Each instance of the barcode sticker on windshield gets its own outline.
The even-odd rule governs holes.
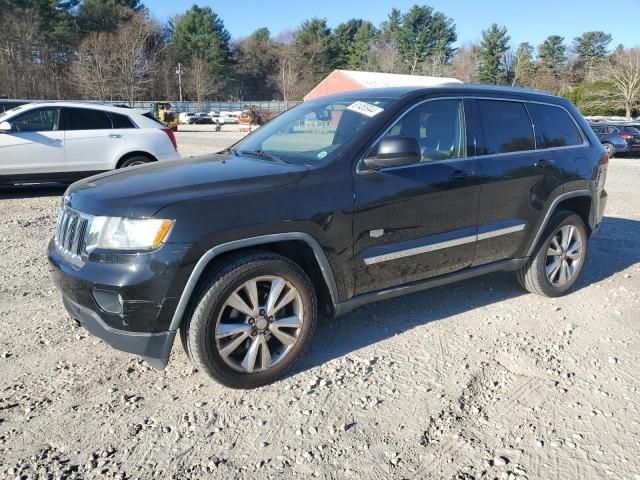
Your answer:
[[[358,101],[346,107],[347,109],[359,113],[368,117],[373,117],[383,111],[384,109],[374,105],[362,101]]]

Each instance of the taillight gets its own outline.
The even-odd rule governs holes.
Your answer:
[[[626,141],[631,140],[633,137],[633,135],[625,133],[621,133],[623,134],[619,134],[618,137]]]
[[[604,166],[608,165],[609,161],[609,157],[607,153],[604,153],[601,157],[599,163],[599,165]]]
[[[177,143],[176,138],[173,131],[169,128],[162,128],[161,130],[167,134],[173,145],[175,150],[177,151]]]

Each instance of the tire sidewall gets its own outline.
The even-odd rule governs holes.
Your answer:
[[[270,260],[249,263],[226,274],[208,290],[193,314],[199,317],[198,328],[202,329],[199,335],[188,334],[190,344],[193,340],[198,341],[197,350],[205,353],[200,360],[208,374],[225,385],[237,388],[253,388],[275,381],[299,358],[308,344],[316,323],[316,310],[315,297],[307,277],[293,263],[277,260]],[[292,284],[298,291],[302,299],[304,320],[297,342],[284,359],[277,365],[262,372],[248,373],[239,372],[225,363],[217,349],[215,339],[216,324],[221,310],[229,296],[248,280],[252,278],[270,275],[279,276]]]
[[[588,249],[588,237],[585,225],[581,218],[575,214],[566,212],[558,216],[552,227],[548,229],[544,241],[538,250],[534,261],[537,263],[538,281],[539,285],[547,296],[553,297],[557,297],[562,295],[574,286],[580,278],[587,259]],[[557,234],[558,230],[567,225],[572,225],[579,230],[583,249],[582,258],[577,270],[569,282],[562,286],[554,286],[548,279],[546,273],[546,255],[553,237]]]

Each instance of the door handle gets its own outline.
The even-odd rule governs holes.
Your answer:
[[[542,168],[546,168],[554,165],[555,163],[555,161],[550,159],[544,159],[537,161],[534,165],[535,167]]]
[[[121,135],[119,134],[109,134],[108,137],[111,138],[115,139],[120,138],[121,138]]]
[[[460,180],[469,178],[474,176],[474,172],[470,171],[462,170],[455,170],[454,172],[449,175],[449,179],[456,180]]]

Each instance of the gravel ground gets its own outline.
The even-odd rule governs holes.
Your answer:
[[[609,168],[607,218],[591,244],[588,265],[575,291],[562,299],[546,299],[521,292],[511,274],[496,274],[365,307],[342,318],[321,323],[306,357],[285,380],[254,391],[234,391],[215,384],[192,368],[178,342],[167,370],[157,372],[135,357],[114,350],[71,323],[50,280],[44,250],[51,235],[62,189],[45,188],[0,193],[0,478],[181,478],[302,478],[585,479],[640,479],[640,376],[638,372],[640,288],[640,160],[613,159]],[[184,155],[217,150],[241,136],[238,132],[211,132],[204,126],[178,132],[178,141]]]

